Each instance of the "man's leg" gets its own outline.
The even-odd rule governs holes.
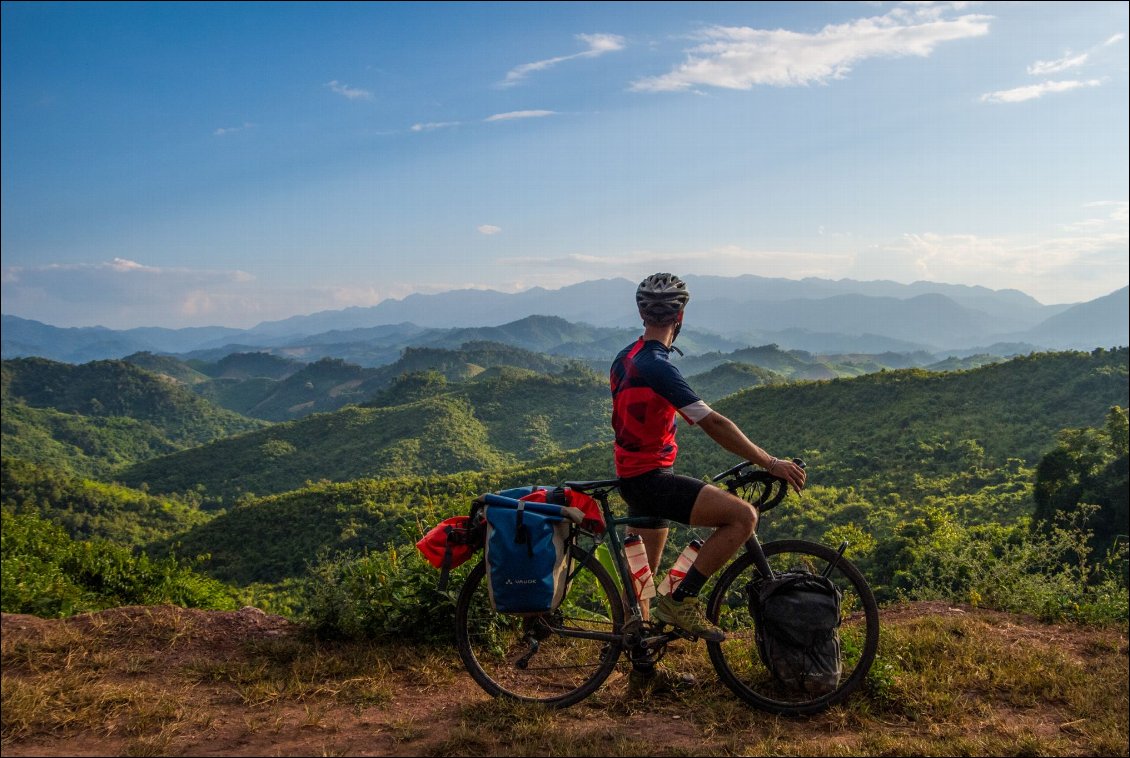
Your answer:
[[[716,487],[708,485],[699,492],[690,516],[690,525],[714,527],[715,531],[705,542],[687,575],[671,594],[660,599],[655,614],[658,620],[668,623],[709,641],[720,642],[725,638],[725,634],[706,619],[698,595],[708,578],[724,564],[755,531],[758,519],[755,509],[743,500]]]
[[[715,527],[715,531],[703,544],[694,563],[694,568],[706,577],[710,576],[725,564],[753,534],[758,524],[758,514],[752,506],[735,495],[712,485],[708,485],[700,491],[691,513],[691,526]]]
[[[668,537],[669,529],[666,527],[655,529],[633,527],[628,530],[629,534],[638,533],[642,538],[652,575],[657,577],[664,549]],[[650,617],[649,609],[650,605],[650,599],[640,601],[643,619],[647,621]]]

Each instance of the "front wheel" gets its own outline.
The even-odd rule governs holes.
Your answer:
[[[710,620],[726,632],[727,638],[721,643],[708,643],[708,653],[719,676],[738,696],[751,705],[776,714],[799,715],[816,713],[842,701],[862,684],[876,655],[879,639],[879,621],[877,604],[865,578],[854,565],[828,546],[801,540],[784,540],[765,544],[762,549],[774,573],[800,570],[827,575],[842,595],[839,633],[842,673],[836,688],[819,695],[788,687],[775,678],[763,662],[757,646],[755,623],[750,609],[748,587],[762,577],[751,552],[740,556],[721,575],[709,599],[707,613]]]
[[[612,672],[620,656],[624,614],[622,602],[613,580],[596,559],[574,545],[568,590],[557,611],[532,617],[498,613],[490,603],[485,560],[473,569],[461,591],[456,608],[457,641],[460,657],[474,680],[491,695],[561,707],[575,704],[595,691]]]

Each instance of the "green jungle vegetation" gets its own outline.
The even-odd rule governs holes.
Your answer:
[[[200,510],[200,498],[190,491],[184,495],[158,496],[110,482],[100,481],[5,456],[0,461],[0,501],[5,511],[20,514],[30,513],[64,527],[69,535],[80,540],[95,538],[127,546],[143,545],[207,522],[212,516]]]
[[[172,356],[160,355],[146,351],[142,351],[123,357],[122,361],[155,374],[165,377],[179,384],[189,386],[211,380],[210,376],[198,370],[188,363]]]
[[[453,382],[438,374],[406,375],[362,407],[353,406],[139,463],[119,473],[123,483],[169,493],[198,487],[211,501],[228,502],[246,493],[267,494],[296,489],[308,481],[346,481],[360,477],[446,474],[523,463],[569,462],[582,477],[599,478],[610,475],[612,457],[606,446],[577,453],[566,452],[610,437],[609,404],[604,378],[575,363],[571,372],[549,375],[509,368],[486,371],[471,381]],[[873,488],[882,494],[915,492],[916,477],[935,478],[965,464],[964,470],[1004,468],[1011,458],[1033,464],[1061,428],[1100,424],[1111,405],[1127,405],[1126,350],[1089,353],[1049,353],[960,372],[935,373],[919,369],[884,371],[850,379],[770,384],[732,395],[714,404],[766,449],[800,455],[813,466],[813,484],[863,488],[877,475]],[[680,472],[699,476],[729,467],[731,457],[695,429],[681,432]]]
[[[447,593],[436,590],[437,572],[418,555],[412,544],[439,519],[466,512],[476,494],[515,485],[611,476],[605,379],[579,369],[547,375],[516,367],[480,371],[472,381],[452,381],[439,371],[407,375],[377,394],[370,403],[269,427],[134,465],[118,475],[124,486],[63,477],[29,461],[5,461],[3,506],[12,519],[51,518],[77,537],[103,536],[132,545],[134,557],[153,563],[188,555],[193,570],[215,578],[265,608],[307,618],[325,635],[435,641],[447,632],[434,618],[450,618],[461,568]],[[1127,353],[1124,349],[1034,355],[963,371],[940,373],[908,368],[852,378],[765,384],[711,403],[774,454],[798,454],[809,462],[810,486],[764,516],[762,539],[801,536],[835,544],[847,539],[850,558],[864,569],[884,603],[898,599],[940,599],[1082,622],[1126,622]],[[720,471],[735,462],[695,428],[680,430],[680,471],[702,476]],[[5,541],[5,559],[21,560],[35,539]],[[125,548],[98,541],[78,543],[94,555]],[[669,542],[668,564],[691,534],[683,529]],[[124,525],[135,512],[140,525],[133,531]],[[224,506],[219,512],[201,512],[201,505]],[[74,516],[92,510],[89,521]]]
[[[313,480],[347,481],[358,478],[448,474],[464,471],[480,471],[561,455],[561,451],[611,436],[607,382],[579,364],[568,374],[541,374],[519,368],[490,369],[467,382],[449,383],[441,374],[409,375],[376,397],[376,406],[349,406],[333,413],[319,414],[141,463],[119,472],[120,479],[130,486],[148,485],[154,492],[175,492],[195,488],[213,501],[228,503],[245,493],[268,494],[296,489]]]
[[[262,427],[266,424],[217,407],[179,385],[123,361],[98,361],[77,366],[38,358],[5,360],[0,367],[0,401],[3,405],[2,444],[5,455],[47,465],[60,470],[106,477],[117,467]]]
[[[465,343],[457,348],[407,347],[394,363],[370,369],[338,358],[327,357],[305,364],[263,352],[231,354],[215,362],[192,360],[183,362],[165,356],[159,362],[146,358],[145,363],[163,368],[158,372],[178,380],[187,370],[204,377],[204,381],[192,381],[191,389],[200,396],[226,409],[248,416],[269,421],[290,421],[318,413],[332,412],[350,404],[364,403],[405,375],[434,371],[453,383],[472,379],[485,370],[494,367],[519,368],[545,374],[573,371],[575,362],[499,343],[478,341]]]
[[[787,381],[784,377],[770,370],[746,363],[727,362],[705,372],[688,377],[688,382],[702,399],[708,403],[713,403],[725,397],[744,389],[771,384],[781,384]]]
[[[184,563],[171,556],[157,559],[102,540],[77,541],[71,538],[63,528],[32,513],[14,514],[5,509],[0,514],[2,525],[0,529],[0,606],[5,612],[57,617],[121,606],[172,604],[188,607],[230,609],[235,607],[236,594],[220,581],[194,571],[192,563]]]
[[[623,330],[616,343],[566,343],[559,349],[585,353],[585,360],[535,352],[522,347],[483,340],[465,341],[457,347],[413,346],[403,349],[395,361],[375,367],[364,367],[355,360],[326,356],[307,364],[267,352],[233,353],[213,362],[137,353],[124,360],[190,387],[195,393],[224,408],[240,414],[269,421],[287,421],[339,409],[349,404],[369,403],[373,397],[407,374],[436,372],[452,383],[467,381],[492,368],[519,368],[544,374],[575,373],[583,364],[603,377],[613,354],[629,339],[630,330]],[[785,351],[773,344],[726,353],[711,351],[679,359],[685,375],[701,382],[700,394],[711,401],[749,387],[791,379],[820,379],[857,376],[880,371],[921,365],[933,359],[927,353],[819,356],[802,351]],[[508,338],[530,343],[550,342],[555,344],[568,334],[552,333],[552,338],[539,338],[538,319],[527,319],[519,334],[508,334]],[[971,368],[994,359],[990,355],[964,359],[950,359],[943,363],[950,368]],[[493,334],[499,330],[456,330],[467,336]],[[578,336],[584,338],[587,328],[576,327]],[[303,350],[286,350],[299,355]]]
[[[281,380],[299,371],[306,363],[263,352],[239,352],[226,355],[214,362],[193,359],[186,362],[188,366],[211,378],[241,379],[260,377]]]

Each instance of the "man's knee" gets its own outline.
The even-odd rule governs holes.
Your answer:
[[[716,487],[707,487],[701,492],[692,515],[692,524],[697,525],[720,527],[728,527],[744,530],[748,536],[753,534],[758,524],[758,514],[750,504],[733,494]]]
[[[748,503],[733,495],[735,502],[735,510],[737,525],[741,527],[750,537],[756,530],[759,519],[756,509]]]

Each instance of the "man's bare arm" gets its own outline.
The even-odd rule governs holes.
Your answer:
[[[764,468],[775,476],[785,479],[798,492],[803,488],[806,480],[806,471],[790,461],[778,459],[772,456],[749,439],[734,422],[715,410],[697,423],[707,435],[727,451]]]

